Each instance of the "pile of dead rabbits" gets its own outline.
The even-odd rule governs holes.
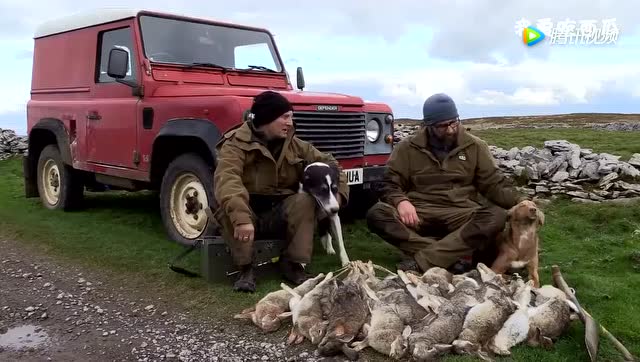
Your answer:
[[[511,347],[523,343],[535,347],[550,347],[568,328],[572,320],[578,319],[577,308],[562,291],[548,284],[536,289],[531,282],[526,282],[516,274],[508,277],[493,273],[485,264],[478,264],[477,268],[461,275],[453,275],[444,269],[435,267],[421,275],[400,271],[396,274],[372,263],[354,261],[337,271],[319,275],[294,288],[281,284],[282,289],[268,294],[252,307],[234,317],[240,319],[248,319],[265,332],[277,331],[284,323],[291,325],[287,343],[300,343],[306,339],[316,346],[323,357],[342,354],[355,361],[361,350],[369,348],[395,359],[431,360],[449,353],[471,355],[491,361],[494,356],[509,356]],[[375,272],[384,273],[384,277],[378,277]]]

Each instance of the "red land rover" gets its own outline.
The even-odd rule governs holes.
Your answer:
[[[85,189],[96,190],[106,185],[111,189],[130,190],[159,189],[161,214],[168,236],[179,243],[190,245],[204,233],[207,217],[204,211],[212,199],[212,173],[216,164],[215,145],[225,131],[242,121],[255,95],[267,89],[281,91],[294,105],[294,120],[297,135],[323,151],[333,154],[345,170],[354,195],[350,205],[371,205],[368,188],[380,178],[393,144],[393,117],[390,107],[384,104],[364,102],[360,97],[340,94],[303,92],[304,80],[301,68],[297,69],[297,91],[293,88],[271,33],[265,29],[148,11],[111,9],[57,19],[41,25],[35,33],[31,94],[27,107],[29,149],[24,161],[25,192],[27,197],[40,197],[46,208],[68,210],[80,205]]]

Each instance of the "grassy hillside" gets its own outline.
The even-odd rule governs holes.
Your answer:
[[[278,288],[280,280],[266,276],[259,284],[259,292],[254,295],[238,294],[230,292],[230,281],[208,284],[202,279],[189,279],[167,269],[167,262],[183,249],[165,239],[159,214],[157,196],[151,193],[119,193],[87,194],[85,210],[69,213],[45,210],[36,199],[24,199],[20,159],[0,160],[0,237],[22,241],[26,247],[58,257],[61,261],[99,270],[106,277],[116,282],[135,285],[141,290],[174,301],[175,305],[195,313],[204,313],[228,320],[233,314],[254,303],[268,291]],[[636,355],[640,355],[640,277],[640,204],[625,206],[575,204],[559,199],[545,208],[547,223],[542,230],[541,273],[542,283],[551,283],[550,265],[559,264],[567,281],[576,290],[580,302]],[[545,139],[567,139],[598,151],[625,155],[640,151],[640,140],[632,133],[605,133],[579,131],[509,130],[488,130],[478,133],[490,142],[506,148],[531,144],[539,147]],[[400,253],[368,232],[362,220],[345,226],[347,249],[352,259],[370,260],[393,269]],[[547,351],[522,346],[515,349],[511,359],[521,361],[568,361],[587,360],[582,325],[576,321],[568,333],[557,342],[553,350]],[[338,268],[337,258],[323,255],[318,244],[311,268],[313,273]],[[608,341],[602,339],[601,360],[619,360],[618,355]],[[189,269],[198,270],[199,256],[195,253],[184,263]],[[366,358],[371,361],[377,354],[368,353]],[[458,357],[452,360],[466,360]]]
[[[541,115],[515,116],[495,116],[471,118],[462,118],[465,125],[475,126],[484,125],[530,124],[570,124],[575,126],[604,123],[617,122],[640,122],[640,114],[616,113],[569,113],[565,114]],[[397,118],[395,122],[404,123],[419,122],[419,119],[405,118]]]

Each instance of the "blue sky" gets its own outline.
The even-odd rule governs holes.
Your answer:
[[[638,112],[637,99],[640,94],[640,31],[636,16],[639,6],[634,1],[538,1],[534,3],[511,2],[506,3],[488,0],[376,1],[347,1],[329,0],[311,3],[289,0],[274,0],[268,7],[249,0],[223,1],[195,1],[177,6],[173,1],[143,0],[83,1],[81,5],[71,0],[58,0],[23,2],[0,0],[0,13],[4,17],[0,30],[3,51],[0,66],[6,86],[0,89],[0,128],[12,128],[22,134],[26,133],[25,104],[29,97],[31,65],[32,34],[38,24],[53,17],[106,6],[138,7],[197,16],[201,15],[222,20],[266,27],[274,33],[280,51],[295,85],[295,67],[303,66],[308,90],[356,94],[365,99],[389,103],[397,117],[420,118],[423,99],[436,92],[445,92],[453,97],[463,118],[483,116],[580,112]],[[618,42],[612,45],[550,45],[547,39],[533,47],[526,47],[514,30],[516,20],[524,17],[535,23],[536,19],[549,18],[555,23],[564,19],[579,20],[614,18],[619,30]]]

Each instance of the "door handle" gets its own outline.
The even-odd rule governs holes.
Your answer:
[[[90,120],[100,120],[101,118],[101,117],[97,111],[90,111],[87,115],[87,119]]]

